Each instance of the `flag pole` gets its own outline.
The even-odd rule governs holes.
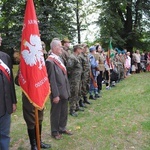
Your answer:
[[[40,145],[40,140],[39,127],[39,119],[38,114],[38,110],[35,106],[35,117],[36,131],[36,137],[37,149],[40,150],[41,150]]]

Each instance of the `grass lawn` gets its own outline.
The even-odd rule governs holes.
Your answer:
[[[133,75],[118,83],[115,87],[110,90],[106,90],[103,84],[102,98],[98,99],[94,101],[91,100],[92,104],[87,107],[84,112],[79,112],[79,115],[76,119],[69,115],[68,120],[68,127],[74,134],[70,136],[63,135],[63,139],[58,141],[51,138],[50,131],[50,104],[49,100],[47,101],[45,111],[42,136],[43,141],[52,145],[52,150],[150,150],[150,73],[146,72],[147,73],[142,73]],[[11,134],[11,141],[10,150],[30,150],[30,146],[28,138],[26,129],[26,125],[22,115],[22,109],[21,92],[20,88],[16,86],[16,90],[18,101],[17,107],[17,111],[12,115]],[[14,66],[14,74],[16,74],[17,66]]]

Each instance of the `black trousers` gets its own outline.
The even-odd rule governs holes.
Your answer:
[[[103,77],[102,79],[103,71],[100,71],[100,73],[97,77],[97,80],[98,90],[102,90],[102,81]]]
[[[106,86],[109,86],[110,78],[109,71],[107,70],[105,70],[105,76],[106,82]]]
[[[140,63],[137,63],[137,68],[136,73],[140,73],[141,68]]]
[[[53,134],[58,134],[59,131],[63,131],[67,129],[66,128],[68,117],[68,100],[64,100],[62,98],[59,102],[59,103],[56,104],[52,102],[52,99],[51,102],[51,109],[50,116],[51,132]]]

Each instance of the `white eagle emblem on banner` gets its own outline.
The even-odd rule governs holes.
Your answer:
[[[24,59],[26,64],[32,66],[36,65],[38,61],[39,66],[37,67],[41,70],[43,65],[44,67],[45,65],[45,63],[43,55],[41,40],[39,36],[37,35],[32,35],[31,33],[30,37],[30,41],[29,42],[25,40],[24,39],[24,43],[23,43],[26,48],[27,46],[29,50],[24,49],[21,53],[23,58]]]

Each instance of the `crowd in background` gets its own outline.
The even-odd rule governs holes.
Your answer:
[[[73,46],[72,50],[70,50],[70,41],[67,39],[61,40],[55,37],[50,44],[51,49],[47,54],[45,42],[41,42],[46,65],[47,72],[51,90],[50,98],[51,102],[50,119],[51,131],[51,136],[57,140],[62,139],[62,134],[70,135],[74,134],[67,129],[68,111],[69,107],[69,114],[74,117],[78,117],[78,111],[83,111],[88,107],[85,105],[89,105],[92,103],[88,100],[95,100],[101,98],[101,92],[103,87],[109,90],[119,82],[132,74],[143,72],[150,71],[150,52],[146,53],[141,53],[137,50],[131,54],[131,53],[126,50],[119,50],[118,48],[110,49],[106,52],[99,43],[89,47],[86,43],[78,44]],[[2,92],[1,98],[0,125],[1,134],[0,147],[5,150],[9,148],[10,139],[9,135],[10,131],[10,116],[12,112],[15,112],[17,103],[13,79],[11,59],[6,53],[0,52],[0,80]],[[47,149],[51,148],[51,145],[43,143],[41,139],[42,127],[43,115],[44,109],[38,112],[39,114],[39,133],[35,132],[34,107],[29,101],[25,94],[22,94],[23,110],[23,114],[27,127],[28,134],[31,147],[31,150],[37,150],[37,135],[39,134],[39,146],[42,148]],[[18,77],[18,73],[15,79],[15,83],[19,86]],[[0,36],[0,46],[3,39]],[[102,86],[103,83],[106,86]]]
[[[77,111],[84,111],[84,107],[86,107],[86,104],[90,104],[90,101],[87,99],[95,100],[101,97],[102,84],[105,84],[108,91],[111,87],[116,85],[116,83],[135,73],[139,73],[144,71],[150,71],[150,53],[144,53],[140,54],[139,49],[132,53],[132,54],[125,49],[120,51],[118,48],[108,51],[104,51],[104,50],[99,43],[89,47],[86,43],[74,45],[71,51],[70,49],[70,42],[67,38],[62,41],[62,52],[61,57],[67,70],[68,74],[68,79],[69,79],[71,95],[69,99],[70,107],[70,115],[78,117]],[[50,51],[47,53],[50,54]]]

